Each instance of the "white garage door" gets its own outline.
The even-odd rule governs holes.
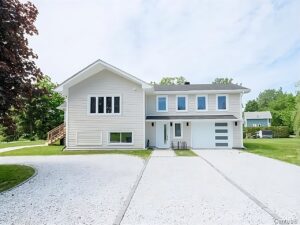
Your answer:
[[[192,125],[192,147],[195,148],[231,148],[231,124],[226,122],[193,122]]]

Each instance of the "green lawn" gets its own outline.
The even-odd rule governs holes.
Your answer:
[[[247,149],[247,151],[253,153],[280,160],[284,161],[298,165],[300,165],[300,138],[281,138],[279,139],[244,139],[244,144]]]
[[[7,190],[19,184],[24,181],[30,177],[34,174],[34,170],[32,167],[21,165],[0,165],[0,192]]]
[[[36,141],[23,141],[7,142],[0,142],[0,149],[3,148],[11,147],[22,146],[36,145],[40,144],[44,144],[47,142],[44,140],[38,140]]]
[[[177,156],[197,156],[197,154],[196,154],[192,151],[188,149],[186,150],[174,150]]]
[[[27,148],[9,151],[0,153],[0,156],[19,156],[40,155],[71,155],[92,154],[125,154],[142,157],[142,158],[146,158],[150,156],[151,152],[152,151],[146,150],[72,150],[62,151],[63,147],[61,146],[57,146],[53,145],[55,146],[51,146],[33,147]]]

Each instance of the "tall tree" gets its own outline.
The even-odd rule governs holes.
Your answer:
[[[246,103],[245,112],[253,112],[258,111],[258,104],[256,100],[250,100]]]
[[[233,78],[230,78],[226,77],[224,78],[215,78],[215,80],[211,83],[216,84],[232,84],[233,82]]]
[[[42,73],[37,67],[34,61],[37,57],[37,56],[29,46],[27,36],[38,34],[38,32],[34,24],[38,13],[36,7],[30,2],[22,3],[17,0],[0,0],[0,123],[9,131],[13,132],[15,127],[10,116],[10,109],[17,110],[21,109],[24,104],[25,100],[31,96],[34,88],[33,83],[42,77]]]
[[[63,122],[64,115],[63,111],[56,108],[64,102],[64,98],[58,93],[54,91],[56,84],[52,83],[50,77],[44,75],[44,78],[38,82],[35,86],[37,86],[37,89],[43,89],[44,93],[39,92],[26,102],[25,106],[23,108],[22,112],[17,113],[16,119],[18,122],[19,132],[29,138],[36,137],[40,139],[45,139],[48,131],[57,126]]]
[[[168,77],[163,77],[159,83],[161,85],[179,85],[183,84],[187,81],[186,78],[185,78],[182,76],[173,77],[167,76]],[[155,82],[150,82],[153,84],[155,84]]]

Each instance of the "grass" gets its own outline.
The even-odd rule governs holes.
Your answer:
[[[149,157],[151,153],[151,151],[147,150],[71,150],[63,151],[63,147],[61,146],[57,146],[53,145],[55,146],[47,146],[33,147],[15,150],[0,153],[0,156],[28,156],[37,155],[41,156],[56,155],[72,155],[93,154],[125,154],[129,155],[138,156],[145,159]]]
[[[21,183],[33,175],[35,171],[34,170],[32,167],[21,165],[0,165],[0,192],[7,190]]]
[[[192,151],[188,149],[184,150],[174,150],[177,156],[190,156],[188,157],[193,156],[197,156],[197,154],[196,154]]]
[[[0,149],[3,148],[11,147],[22,146],[36,145],[41,144],[45,144],[46,141],[44,140],[38,140],[36,141],[22,141],[6,142],[0,142]]]
[[[253,153],[272,158],[280,160],[298,165],[300,165],[300,138],[282,138],[278,139],[246,139],[244,140],[244,144],[247,149],[247,151]]]

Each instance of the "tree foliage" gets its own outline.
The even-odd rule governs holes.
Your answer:
[[[22,109],[27,98],[31,97],[34,91],[33,83],[40,79],[42,77],[42,73],[37,67],[34,61],[37,57],[37,56],[29,46],[27,36],[38,34],[36,27],[34,25],[38,12],[35,6],[31,2],[21,3],[17,0],[0,0],[0,121],[7,131],[13,132],[16,127],[10,114],[10,110],[12,109],[16,111]]]
[[[175,77],[167,76],[168,77],[164,77],[160,80],[159,84],[162,85],[180,85],[184,84],[187,80],[183,76],[179,76]],[[150,82],[153,84],[155,84],[155,82]]]
[[[281,88],[277,90],[275,89],[267,89],[260,93],[256,100],[252,100],[247,102],[246,106],[245,111],[270,111],[272,115],[272,126],[288,126],[291,133],[293,130],[293,117],[295,113],[296,98],[293,94],[289,93],[284,93]]]
[[[224,78],[215,78],[215,80],[211,83],[214,84],[232,84],[233,82],[233,78],[230,78],[226,77]]]
[[[245,109],[246,112],[254,112],[259,110],[258,104],[256,100],[251,100],[247,102]]]
[[[56,86],[53,82],[52,84],[50,77],[44,76],[45,77],[36,84],[37,88],[45,90],[45,93],[37,93],[37,95],[32,97],[29,101],[27,101],[21,113],[18,113],[17,117],[17,121],[19,132],[26,137],[31,138],[36,137],[40,139],[46,139],[47,132],[60,124],[64,122],[64,115],[63,111],[56,108],[64,103],[64,98],[58,93],[53,90]]]

